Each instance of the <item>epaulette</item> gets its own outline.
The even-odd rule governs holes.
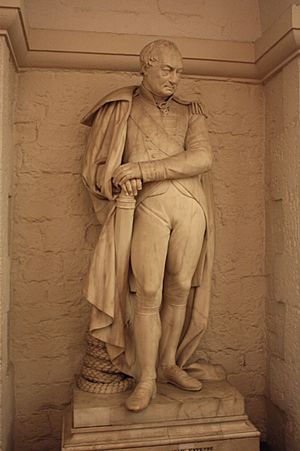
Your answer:
[[[206,119],[207,117],[207,115],[204,108],[203,107],[200,102],[196,101],[185,100],[174,96],[173,99],[175,101],[180,104],[188,106],[188,107],[190,114],[198,114],[203,115]]]
[[[189,106],[189,110],[191,114],[200,114],[206,117],[207,119],[207,115],[206,112],[205,112],[203,107],[200,102],[196,101],[192,101]]]

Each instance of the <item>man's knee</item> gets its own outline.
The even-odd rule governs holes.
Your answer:
[[[137,281],[137,291],[142,294],[141,295],[147,299],[156,300],[160,296],[162,289],[162,285],[163,284],[158,281],[150,280],[139,280],[141,281]]]
[[[173,294],[181,296],[184,296],[188,294],[190,290],[191,286],[191,279],[187,277],[185,277],[181,275],[168,275],[165,280],[164,287],[164,292],[168,294]]]
[[[157,309],[157,311],[160,307],[162,294],[162,287],[159,285],[141,284],[137,283],[136,290],[136,307],[139,309]]]

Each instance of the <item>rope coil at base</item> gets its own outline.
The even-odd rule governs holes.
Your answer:
[[[77,385],[81,390],[92,393],[103,393],[110,394],[123,392],[133,387],[135,380],[120,372],[116,366],[111,361],[107,351],[105,343],[88,334],[86,339],[87,345],[86,354],[84,358],[81,373],[77,380]]]

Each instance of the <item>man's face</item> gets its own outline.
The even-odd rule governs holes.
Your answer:
[[[166,49],[165,47],[159,50],[159,60],[145,70],[143,81],[144,86],[148,89],[155,95],[159,97],[166,98],[172,95],[175,91],[180,80],[183,68],[182,59],[181,55],[173,48]]]

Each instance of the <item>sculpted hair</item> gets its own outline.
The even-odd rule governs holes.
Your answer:
[[[159,61],[159,54],[161,49],[171,49],[177,51],[180,56],[181,56],[180,52],[176,45],[172,41],[166,40],[155,40],[146,45],[140,52],[140,72],[143,76],[145,69],[155,64]]]

